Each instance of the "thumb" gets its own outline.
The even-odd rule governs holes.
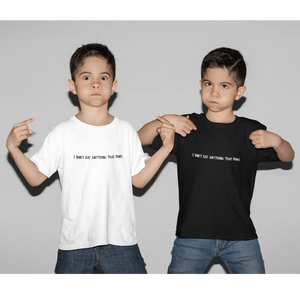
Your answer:
[[[187,115],[186,118],[189,119],[189,115]]]

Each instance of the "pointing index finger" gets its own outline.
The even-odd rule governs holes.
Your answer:
[[[21,126],[26,125],[34,121],[35,119],[36,118],[33,118],[29,119],[25,121],[18,123],[13,126],[13,128],[16,128]]]
[[[17,124],[18,125],[26,125],[34,121],[35,119],[36,118],[33,118],[26,120]]]
[[[24,120],[24,124],[28,124],[34,121],[35,119],[36,118],[32,118],[30,119],[29,119],[25,121]]]

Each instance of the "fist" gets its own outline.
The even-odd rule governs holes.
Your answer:
[[[7,138],[6,145],[7,149],[10,151],[20,146],[21,142],[29,137],[29,135],[33,133],[33,131],[28,128],[28,124],[34,121],[36,119],[32,118],[31,119],[24,121],[13,126],[13,127]]]
[[[280,145],[282,141],[281,137],[274,133],[270,132],[266,130],[258,130],[253,132],[252,132],[250,136],[248,138],[252,140],[252,144],[258,149],[265,148],[269,148],[271,147],[276,148]]]
[[[174,125],[165,119],[161,117],[157,116],[157,119],[161,122],[161,126],[157,128],[157,133],[159,133],[163,143],[163,147],[164,146],[168,148],[173,149],[174,143],[175,132],[175,128]]]

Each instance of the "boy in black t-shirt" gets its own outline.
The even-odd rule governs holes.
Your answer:
[[[255,229],[250,216],[250,206],[258,163],[264,161],[275,161],[279,160],[289,162],[294,159],[294,152],[290,144],[278,135],[267,131],[265,126],[254,120],[235,116],[233,112],[233,104],[242,97],[246,90],[244,83],[246,75],[246,67],[243,57],[238,51],[227,48],[220,48],[212,51],[204,58],[201,68],[201,97],[208,110],[206,114],[192,114],[187,116],[167,115],[163,116],[164,122],[156,120],[144,125],[138,132],[142,144],[158,149],[161,144],[161,138],[156,134],[161,132],[162,128],[174,125],[176,134],[173,152],[177,157],[179,196],[180,205],[176,233],[176,238],[172,252],[172,260],[167,273],[203,273],[214,256],[220,256],[230,273],[266,273]]]

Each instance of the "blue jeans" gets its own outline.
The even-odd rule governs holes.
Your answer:
[[[257,239],[242,241],[231,241],[211,239],[200,239],[180,238],[176,237],[172,251],[172,260],[169,266],[168,271],[169,274],[175,273],[190,274],[203,274],[212,259],[215,257],[221,258],[230,273],[235,274],[265,274],[264,262],[261,253],[259,244]]]
[[[111,274],[146,274],[147,272],[145,267],[146,265],[142,257],[137,244],[132,246],[122,246],[108,245],[82,249],[72,250],[58,250],[58,254],[57,263],[55,269],[55,274],[91,274],[97,269],[98,273]]]

